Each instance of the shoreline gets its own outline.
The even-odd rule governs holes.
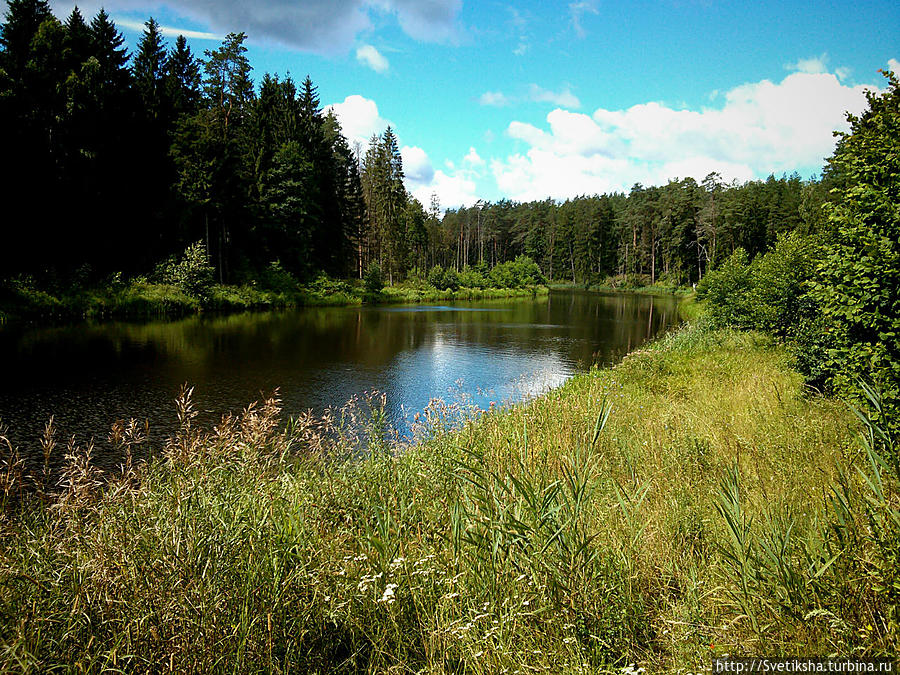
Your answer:
[[[551,289],[543,285],[514,288],[461,288],[456,291],[400,284],[386,288],[378,294],[370,294],[348,282],[335,282],[339,289],[322,291],[303,287],[286,293],[258,289],[252,286],[214,286],[204,299],[190,295],[177,287],[158,284],[133,284],[122,289],[94,289],[60,299],[41,291],[27,291],[0,306],[0,327],[25,324],[48,325],[79,323],[84,321],[135,320],[172,320],[199,315],[225,315],[237,313],[297,309],[307,307],[341,307],[415,304],[446,300],[475,300],[527,298],[547,295]]]

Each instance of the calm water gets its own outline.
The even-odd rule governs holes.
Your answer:
[[[547,390],[596,362],[608,364],[677,322],[676,302],[669,298],[561,292],[535,300],[455,302],[451,305],[355,308],[314,308],[295,311],[192,318],[173,322],[86,324],[52,328],[0,328],[0,420],[9,426],[11,438],[26,455],[38,452],[36,442],[45,421],[53,414],[64,437],[104,439],[113,419],[148,419],[157,441],[175,426],[174,400],[183,382],[195,386],[195,399],[208,421],[237,410],[279,387],[286,414],[341,405],[354,395],[373,390],[386,392],[391,419],[400,429],[435,396],[451,400],[466,391],[480,407],[517,400]]]

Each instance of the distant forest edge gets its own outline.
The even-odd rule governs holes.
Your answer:
[[[72,283],[107,285],[134,278],[167,283],[166,272],[197,242],[201,242],[216,281],[230,284],[262,283],[283,271],[303,283],[321,275],[360,278],[376,262],[389,284],[412,277],[425,280],[436,265],[461,275],[470,266],[487,270],[523,255],[536,261],[547,280],[597,284],[614,275],[634,285],[663,283],[673,286],[695,283],[739,247],[752,256],[771,248],[781,233],[819,231],[831,176],[805,182],[798,175],[729,185],[713,172],[701,184],[687,177],[658,187],[634,186],[630,192],[524,203],[502,201],[443,211],[435,196],[426,207],[406,191],[397,137],[390,127],[372,138],[367,150],[349,145],[333,112],[324,112],[309,76],[298,87],[291,78],[266,73],[255,87],[242,33],[230,33],[220,46],[197,59],[182,36],[169,47],[151,18],[133,56],[123,47],[124,39],[103,9],[88,23],[77,8],[61,23],[44,0],[11,0],[0,33],[0,125],[5,136],[2,184],[6,209],[0,277],[23,286],[71,288]]]

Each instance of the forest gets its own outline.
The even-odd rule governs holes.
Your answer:
[[[674,179],[663,186],[634,185],[630,192],[523,203],[504,200],[444,211],[436,195],[424,206],[407,191],[396,131],[388,127],[365,147],[348,143],[334,114],[323,107],[309,75],[299,85],[291,77],[265,73],[255,82],[243,33],[230,33],[218,48],[195,55],[182,35],[169,45],[151,17],[133,55],[105,10],[88,21],[77,8],[61,22],[45,0],[12,0],[0,30],[0,118],[6,158],[0,179],[9,217],[3,230],[1,279],[44,287],[138,278],[163,279],[166,263],[200,242],[218,283],[238,284],[270,279],[273,268],[303,282],[323,273],[335,278],[360,278],[376,262],[390,284],[410,277],[436,280],[449,268],[458,276],[471,266],[475,284],[497,265],[528,255],[549,281],[593,284],[616,276],[618,283],[683,285],[695,283],[740,246],[752,256],[769,249],[783,232],[819,230],[830,178],[802,180],[797,174],[738,184],[725,182],[714,172],[699,183],[692,178]]]

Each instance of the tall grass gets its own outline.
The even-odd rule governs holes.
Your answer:
[[[47,453],[66,452],[65,470],[57,482],[24,475],[7,432],[0,482],[6,501],[0,542],[0,669],[18,672],[290,672],[561,673],[696,670],[714,653],[879,654],[897,652],[898,490],[892,441],[864,415],[856,417],[841,403],[808,395],[784,352],[759,335],[711,330],[701,320],[630,356],[616,367],[593,371],[528,404],[478,416],[453,429],[440,402],[425,410],[418,443],[402,445],[386,426],[381,396],[357,399],[341,410],[283,421],[276,396],[208,429],[198,428],[188,389],[178,401],[179,431],[145,463],[127,459],[145,453],[145,431],[137,424],[117,424],[111,435],[125,457],[119,470],[101,477],[90,462],[90,448],[70,443],[64,452],[48,428]]]

